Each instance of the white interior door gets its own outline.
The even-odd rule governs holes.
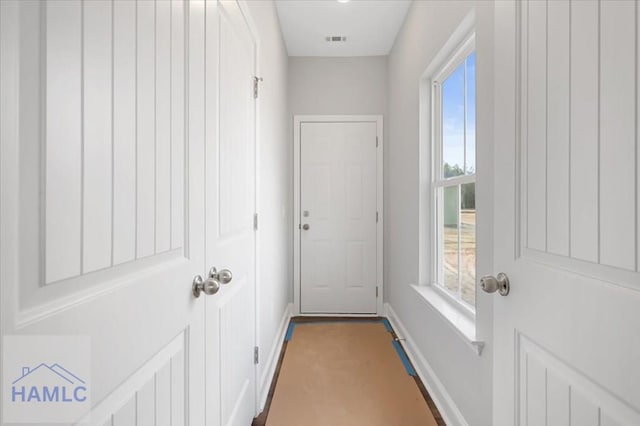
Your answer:
[[[639,178],[638,119],[638,4],[634,1],[524,1],[496,2],[495,77],[495,174],[495,272],[505,272],[511,280],[511,293],[506,297],[496,296],[494,308],[494,408],[495,425],[640,425],[640,299],[638,197]]]
[[[207,301],[207,360],[213,367],[207,370],[207,411],[207,425],[248,426],[255,415],[255,366],[254,361],[255,327],[255,235],[253,220],[255,209],[255,101],[253,93],[253,84],[255,73],[255,40],[239,5],[234,1],[213,2],[208,1],[206,17],[206,126],[204,130],[206,137],[207,266],[232,271],[232,282],[223,285],[219,293]]]
[[[204,139],[194,130],[203,126],[200,104],[187,105],[187,91],[194,97],[202,88],[202,79],[187,77],[187,40],[199,37],[184,23],[200,19],[204,11],[182,1],[69,1],[1,1],[1,10],[1,156],[1,315],[3,336],[76,335],[90,338],[89,370],[82,375],[92,402],[88,424],[133,425],[142,424],[204,425],[204,299],[194,299],[190,289],[195,275],[204,273]],[[18,371],[6,362],[3,367],[3,413],[33,414],[44,408],[35,401],[7,401],[12,381],[34,371],[32,385],[51,386],[35,367],[41,363],[50,366],[75,350],[53,339],[48,345],[36,345],[36,352],[23,352],[24,370]],[[70,404],[50,402],[40,421],[45,424],[55,423]],[[16,348],[5,339],[2,350],[6,356]],[[78,375],[79,365],[64,364],[65,369]],[[63,423],[75,423],[80,418],[67,418]],[[192,45],[190,53],[200,54]]]
[[[300,126],[300,303],[301,313],[363,313],[374,314],[377,310],[377,220],[377,122],[302,122]]]

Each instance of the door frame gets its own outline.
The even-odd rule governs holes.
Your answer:
[[[260,96],[254,97],[254,157],[253,161],[254,165],[254,214],[259,216],[260,172],[260,133],[259,129],[260,123]],[[260,233],[258,227],[254,225],[254,320],[254,347],[260,347],[260,284],[259,286],[260,277],[258,256],[260,255],[259,248]],[[254,78],[261,78],[262,74],[260,64],[261,40],[259,31],[251,13],[250,7],[247,0],[237,0],[238,5],[254,42]],[[260,413],[260,385],[261,367],[260,363],[254,363],[254,405],[255,417]]]
[[[260,210],[259,202],[260,184],[260,147],[261,143],[260,122],[261,97],[257,96],[253,98],[254,121],[253,137],[254,149],[252,161],[254,171],[253,182],[254,188],[253,207],[254,215],[258,215]],[[237,5],[243,20],[251,36],[253,44],[253,77],[261,79],[262,74],[260,65],[261,39],[259,30],[250,8],[248,0],[233,0]],[[259,228],[254,226],[253,250],[254,254],[254,277],[253,290],[254,304],[253,308],[254,312],[253,338],[254,348],[258,348],[260,344],[260,296],[259,247],[260,235]],[[253,373],[254,377],[253,394],[254,417],[260,414],[260,378],[263,365],[259,362],[254,364]],[[219,14],[222,0],[202,0],[206,3],[214,3],[215,11]],[[217,51],[217,61],[219,66],[221,52]],[[216,133],[217,143],[219,143],[219,135]],[[205,262],[207,262],[207,254],[205,248]],[[220,98],[219,90],[215,96]],[[217,20],[221,19],[218,14]],[[221,367],[217,364],[216,368]]]
[[[384,275],[383,259],[384,245],[384,194],[383,190],[384,180],[383,165],[384,143],[383,115],[294,115],[294,151],[293,155],[294,171],[294,180],[293,184],[294,196],[294,218],[293,222],[294,246],[294,315],[315,316],[378,316],[383,315]],[[357,122],[371,122],[376,123],[376,134],[378,142],[378,147],[376,151],[376,191],[378,218],[376,230],[376,284],[378,288],[378,294],[375,314],[302,314],[300,310],[301,300],[301,234],[300,230],[301,200],[301,123],[355,123]]]

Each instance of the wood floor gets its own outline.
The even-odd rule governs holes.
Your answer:
[[[334,426],[383,425],[445,425],[443,420],[429,395],[397,341],[397,337],[388,322],[381,319],[295,317],[286,336],[291,339],[284,342],[264,411],[258,418],[254,419],[253,426],[297,426],[302,424],[311,426],[330,425]]]

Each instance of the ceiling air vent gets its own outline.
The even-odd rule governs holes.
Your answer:
[[[328,36],[325,38],[327,42],[346,42],[347,38],[346,36]]]

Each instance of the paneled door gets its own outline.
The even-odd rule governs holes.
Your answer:
[[[521,425],[640,425],[640,280],[639,221],[638,72],[638,39],[639,7],[635,1],[558,1],[496,2],[495,75],[495,273],[505,272],[510,280],[511,291],[505,298],[496,294],[494,302],[494,426]]]
[[[207,425],[245,426],[250,424],[256,413],[256,395],[254,354],[255,340],[255,232],[254,227],[256,162],[255,158],[256,100],[254,96],[254,77],[256,73],[256,39],[248,23],[250,19],[247,10],[236,1],[206,2],[206,125],[204,129],[206,141],[206,263],[208,268],[216,268],[223,284],[216,297],[207,299],[206,325],[207,343],[207,363],[212,367],[207,369]]]
[[[163,1],[1,1],[1,95],[1,217],[1,315],[3,336],[53,336],[51,344],[37,346],[35,352],[22,354],[33,362],[21,367],[23,377],[42,362],[53,369],[62,346],[54,340],[57,335],[86,336],[90,341],[89,374],[82,377],[91,399],[91,412],[85,423],[95,425],[205,425],[204,330],[205,298],[192,297],[193,276],[205,274],[204,134],[204,104],[199,97],[204,89],[202,64],[193,59],[204,55],[204,47],[192,41],[204,38],[203,28],[187,24],[204,20],[204,8],[182,0]],[[59,405],[39,420],[44,424],[54,424],[65,410]],[[4,363],[3,387],[22,374]],[[5,355],[15,348],[4,340],[2,351]],[[27,414],[42,406],[22,406]],[[64,364],[67,373],[74,372],[76,365]],[[10,410],[5,398],[2,413]],[[82,420],[74,417],[67,424]]]
[[[299,123],[300,147],[299,221],[300,313],[375,314],[378,308],[378,273],[379,223],[380,213],[378,207],[378,154],[379,144],[378,135],[380,122],[354,119],[354,122],[319,122],[303,121]]]

